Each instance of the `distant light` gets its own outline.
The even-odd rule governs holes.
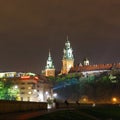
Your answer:
[[[45,93],[47,96],[49,94],[47,90]]]
[[[88,100],[85,98],[83,98],[83,101],[86,102]]]
[[[19,86],[15,85],[14,88],[17,89],[18,87]]]
[[[36,88],[35,90],[34,88],[34,92],[37,92]]]
[[[97,105],[94,103],[93,102],[92,107],[95,107]]]
[[[114,103],[117,102],[117,98],[115,97],[113,97],[112,100]]]
[[[21,76],[21,79],[29,79],[31,77],[29,76]]]
[[[29,90],[28,94],[32,94],[31,90],[30,92]]]

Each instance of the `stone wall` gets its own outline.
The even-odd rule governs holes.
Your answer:
[[[33,111],[36,110],[46,110],[47,108],[47,103],[43,102],[30,102],[16,101],[0,101],[0,113],[3,113],[16,112],[28,111],[33,110]]]

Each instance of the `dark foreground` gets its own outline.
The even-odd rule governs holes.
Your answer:
[[[33,119],[38,120],[120,120],[120,108],[119,106],[117,107],[97,107],[81,108],[72,109],[68,110],[70,109],[66,110],[61,110],[57,111],[44,115],[29,119],[31,120],[35,120]]]
[[[32,111],[22,112],[14,113],[10,113],[0,114],[0,120],[120,120],[120,106],[118,105],[97,105],[95,106],[77,106],[72,108],[69,106],[68,106],[65,108],[61,108],[46,110]]]

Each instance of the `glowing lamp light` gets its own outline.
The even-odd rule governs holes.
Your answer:
[[[113,97],[112,99],[112,103],[113,101],[114,103],[117,102],[117,98],[115,97]]]
[[[28,94],[32,94],[31,90],[30,92],[29,90]]]
[[[45,93],[47,96],[49,94],[47,90]]]
[[[35,90],[34,88],[34,92],[37,92],[36,88]]]
[[[85,98],[83,98],[83,101],[86,102],[88,100]]]
[[[57,97],[57,93],[55,93],[54,92],[53,97]]]
[[[19,86],[15,85],[14,88],[17,89],[18,87]]]

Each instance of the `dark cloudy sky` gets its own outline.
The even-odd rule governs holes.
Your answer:
[[[29,71],[33,72],[40,73],[46,64],[46,62],[48,55],[48,50],[51,49],[52,58],[53,58],[56,69],[60,70],[62,63],[62,58],[64,45],[66,40],[66,36],[68,35],[72,46],[75,60],[76,64],[82,61],[83,57],[87,56],[90,60],[91,64],[120,62],[120,0],[0,0],[0,70],[5,71]]]

